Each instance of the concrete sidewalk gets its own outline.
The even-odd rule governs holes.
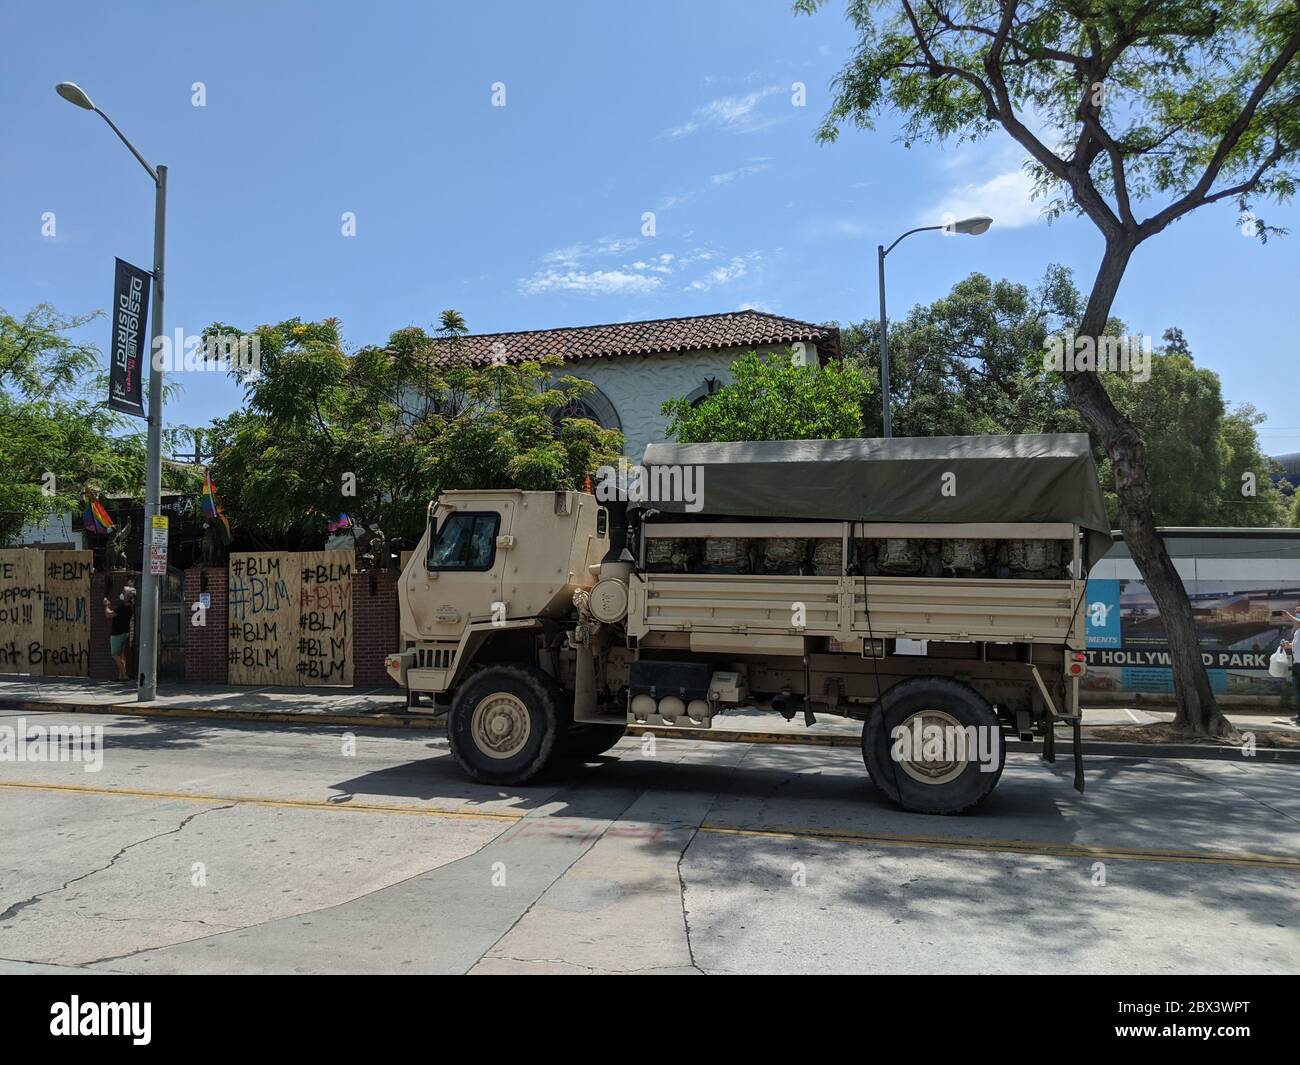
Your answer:
[[[392,687],[361,689],[333,687],[308,688],[220,686],[160,684],[160,697],[148,703],[136,702],[133,684],[74,678],[0,677],[0,707],[12,710],[97,712],[147,716],[303,724],[443,729],[445,719],[407,709],[404,692]],[[822,713],[813,729],[805,726],[801,713],[789,721],[769,709],[743,708],[716,717],[709,735],[693,728],[651,729],[659,736],[853,747],[860,744],[861,723]],[[1084,727],[1149,724],[1173,719],[1172,711],[1088,707],[1084,709]],[[1233,713],[1226,715],[1239,729],[1256,733],[1300,733],[1300,728],[1280,713]],[[1087,744],[1098,753],[1122,753],[1111,748],[1130,748],[1136,753],[1164,752],[1164,746],[1134,743]],[[1188,756],[1188,746],[1179,745],[1180,756]],[[1060,740],[1068,739],[1068,731],[1061,729]],[[1009,750],[1019,746],[1018,741],[1010,741]],[[636,726],[634,733],[648,729]]]

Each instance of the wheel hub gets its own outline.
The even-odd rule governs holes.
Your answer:
[[[487,696],[478,703],[471,716],[470,730],[474,743],[483,754],[495,759],[505,759],[515,756],[527,745],[531,732],[531,716],[522,701],[512,694],[500,692]]]
[[[897,760],[906,775],[919,782],[929,785],[942,785],[959,777],[972,759],[973,752],[967,749],[964,730],[956,718],[944,711],[927,709],[914,713],[904,720],[901,727],[907,731],[903,738],[905,756]]]

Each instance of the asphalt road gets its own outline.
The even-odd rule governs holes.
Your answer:
[[[629,739],[593,764],[558,767],[538,786],[498,789],[465,781],[438,734],[5,711],[0,724],[104,726],[102,770],[72,762],[0,762],[0,971],[29,972],[72,966],[119,972],[881,972],[1300,973],[1300,766],[1243,762],[1092,759],[1083,797],[1071,789],[1071,767],[1013,753],[993,797],[973,815],[941,819],[900,812],[873,788],[852,749]]]

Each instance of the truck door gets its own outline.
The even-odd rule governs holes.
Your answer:
[[[508,540],[513,520],[513,502],[502,498],[484,498],[458,502],[453,509],[440,506],[433,512],[423,570],[412,575],[413,584],[424,584],[421,594],[409,597],[413,616],[421,636],[426,639],[457,639],[469,623],[493,621],[494,605],[500,602]]]

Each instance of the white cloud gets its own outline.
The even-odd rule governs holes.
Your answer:
[[[730,261],[711,270],[703,276],[692,281],[687,288],[693,291],[707,291],[716,286],[726,284],[746,276],[749,272],[751,266],[757,264],[761,258],[759,252],[751,252],[743,256],[733,256]]]
[[[781,86],[769,86],[743,95],[720,97],[696,109],[688,121],[664,132],[666,136],[676,139],[706,128],[733,133],[751,133],[767,128],[779,120],[775,117],[759,114],[759,106],[766,97],[786,90]]]
[[[584,271],[576,269],[560,270],[551,268],[535,272],[532,276],[520,280],[520,291],[530,295],[556,291],[564,291],[594,294],[624,294],[641,295],[653,292],[662,284],[661,278],[647,273],[621,269]]]
[[[1021,167],[994,175],[984,182],[966,184],[950,190],[934,210],[917,218],[918,224],[937,224],[948,218],[959,219],[977,215],[986,215],[994,218],[994,225],[999,228],[1018,228],[1035,224],[1040,220],[1042,204],[1031,200],[1033,185],[1031,176]]]
[[[543,256],[543,262],[557,266],[572,265],[593,257],[609,255],[618,255],[635,247],[640,243],[640,239],[611,237],[607,236],[590,243],[577,243],[551,251]]]
[[[771,165],[770,161],[763,159],[756,159],[745,165],[729,171],[711,175],[710,182],[715,185],[720,185],[732,182],[738,178],[752,175],[769,169]]]
[[[666,290],[665,282],[688,273],[693,265],[702,267],[721,261],[719,254],[705,247],[694,247],[680,253],[666,252],[642,256],[613,265],[590,263],[585,260],[609,256],[645,243],[636,239],[605,238],[591,243],[579,243],[547,253],[534,273],[518,280],[519,291],[527,296],[555,292],[572,292],[596,295],[646,295]],[[723,262],[688,284],[685,290],[704,291],[744,276],[762,260],[761,252],[752,251]]]

